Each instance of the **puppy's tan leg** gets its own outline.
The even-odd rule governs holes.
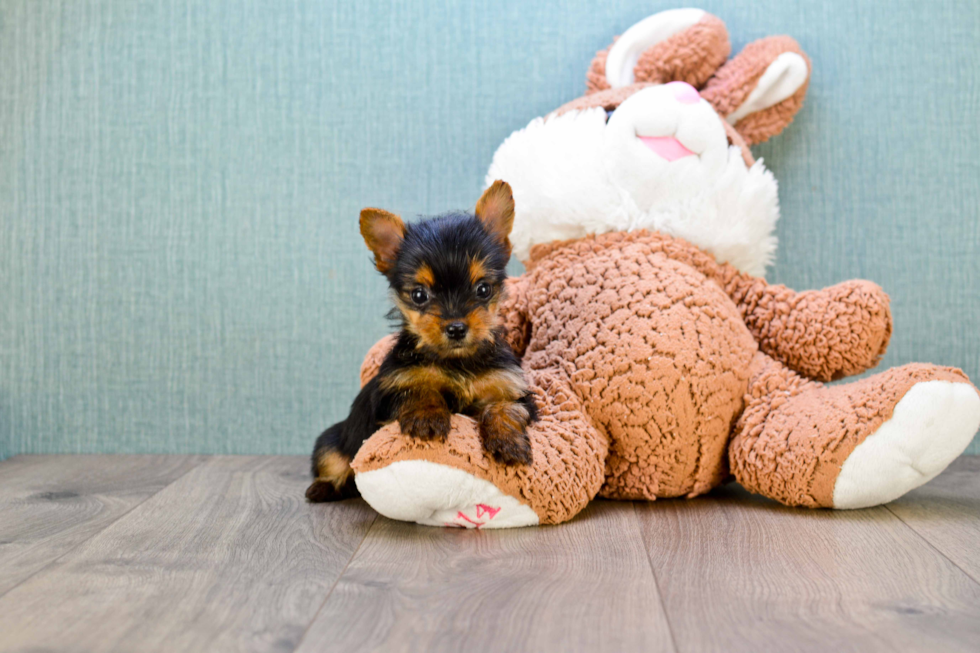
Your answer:
[[[317,476],[306,492],[306,498],[311,502],[324,502],[335,501],[359,496],[354,480],[353,472],[350,466],[350,460],[342,454],[333,450],[321,450],[316,453],[316,466]]]

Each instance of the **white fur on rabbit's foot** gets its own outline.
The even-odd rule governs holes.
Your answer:
[[[964,451],[980,427],[980,396],[970,384],[935,380],[915,384],[896,405],[892,417],[854,449],[842,466],[834,487],[833,502],[835,508],[846,509],[864,508],[887,503],[933,479]]]
[[[423,460],[397,461],[383,468],[356,474],[355,483],[363,498],[379,513],[392,519],[413,522],[423,525],[474,528],[505,528],[537,525],[540,519],[532,509],[515,498],[503,493],[493,484],[456,468]]]

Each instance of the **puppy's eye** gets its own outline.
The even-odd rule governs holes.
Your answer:
[[[421,306],[427,302],[429,298],[427,291],[423,288],[419,287],[413,290],[411,294],[411,298],[414,303]]]
[[[486,282],[482,282],[477,285],[475,290],[476,296],[480,299],[486,299],[490,297],[492,289],[490,285]]]

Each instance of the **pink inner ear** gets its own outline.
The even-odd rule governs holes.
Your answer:
[[[653,137],[637,136],[645,145],[655,153],[670,162],[677,160],[684,157],[696,154],[690,150],[673,137]]]

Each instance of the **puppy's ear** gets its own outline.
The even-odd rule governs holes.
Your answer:
[[[499,243],[505,247],[508,255],[512,249],[508,237],[513,226],[515,207],[511,187],[506,181],[496,180],[483,194],[477,203],[475,212],[477,217],[488,231]]]
[[[374,254],[376,268],[383,274],[387,274],[393,267],[404,238],[405,226],[400,217],[392,213],[376,208],[366,208],[360,212],[360,232],[368,247]]]

